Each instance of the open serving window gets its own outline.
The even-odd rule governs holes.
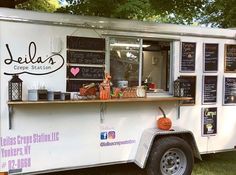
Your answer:
[[[140,39],[120,38],[110,38],[110,73],[112,77],[112,81],[114,84],[114,86],[124,87],[133,86],[138,86],[139,84],[139,74],[140,68],[139,70],[140,60],[140,48],[141,44],[140,43]]]
[[[114,86],[125,87],[129,87],[141,85],[145,85],[148,91],[146,92],[164,92],[169,91],[170,75],[170,49],[171,43],[167,41],[152,40],[146,39],[133,38],[111,37],[109,39],[110,70],[110,72]]]

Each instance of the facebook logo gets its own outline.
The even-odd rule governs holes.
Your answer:
[[[107,138],[107,132],[101,132],[100,135],[100,139],[102,140],[106,140]]]

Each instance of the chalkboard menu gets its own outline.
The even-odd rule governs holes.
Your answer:
[[[91,52],[75,51],[71,51],[67,50],[67,55],[68,63],[86,64],[105,64],[105,53],[103,52]]]
[[[194,72],[195,70],[195,63],[196,47],[196,43],[188,42],[182,42],[182,51],[181,64],[180,71],[183,72]]]
[[[80,87],[84,84],[94,83],[97,82],[101,82],[104,77],[105,65],[104,67],[105,61],[105,39],[103,38],[91,38],[85,37],[67,36],[67,91],[71,92],[76,91],[78,92]]]
[[[203,76],[203,98],[202,102],[203,104],[207,104],[216,103],[217,101],[217,76]]]
[[[236,105],[236,78],[234,77],[225,77],[224,80],[224,95],[223,104],[226,105]]]
[[[103,38],[97,38],[81,37],[71,36],[67,36],[67,48],[70,49],[87,50],[92,50],[105,51],[105,39]]]
[[[193,98],[191,100],[187,100],[182,102],[181,105],[194,105],[195,103],[196,87],[196,76],[180,76],[181,88],[182,93],[181,91],[182,94],[183,92],[183,97],[189,97]]]
[[[204,43],[204,72],[217,72],[218,70],[218,44],[210,44],[206,43],[205,45]]]
[[[217,133],[217,108],[215,107],[211,107],[207,108],[203,108],[202,111],[202,136],[216,135]]]
[[[225,47],[225,72],[232,72],[236,73],[236,43],[235,45],[231,44],[226,44]]]
[[[87,79],[103,79],[104,77],[104,67],[91,67],[75,66],[68,66],[67,68],[67,72],[68,78],[72,78]]]

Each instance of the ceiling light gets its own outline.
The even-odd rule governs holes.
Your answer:
[[[139,44],[135,44],[123,43],[113,43],[115,44],[110,44],[111,46],[124,47],[140,47],[140,45]],[[151,45],[142,45],[143,48],[149,47]]]

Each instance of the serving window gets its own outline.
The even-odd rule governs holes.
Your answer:
[[[142,62],[142,84],[149,86],[149,91],[157,90],[160,92],[169,90],[169,85],[170,79],[169,81],[170,73],[170,42],[162,41],[143,40],[142,57],[143,55]]]
[[[162,41],[146,40],[134,38],[130,38],[110,37],[109,40],[110,69],[110,72],[114,86],[129,86],[129,87],[141,85],[146,85],[149,91],[169,91],[170,63],[170,47],[171,43],[166,41]]]
[[[112,81],[115,87],[116,86],[124,87],[127,86],[138,86],[139,84],[139,78],[140,50],[140,39],[120,38],[110,38],[110,73],[112,77]]]

